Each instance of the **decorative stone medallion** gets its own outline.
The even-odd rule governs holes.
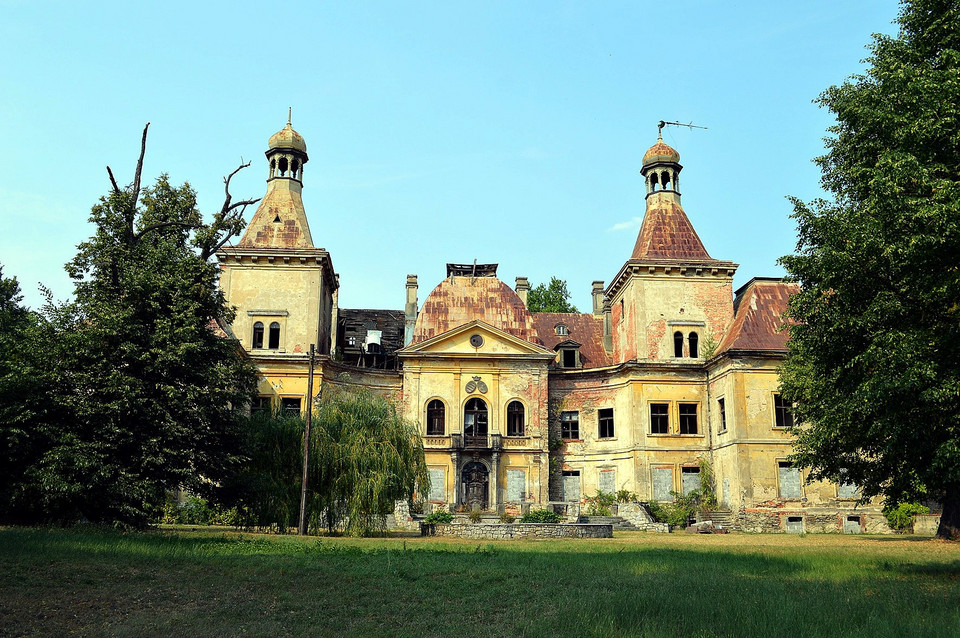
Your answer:
[[[482,381],[480,376],[474,376],[471,381],[468,382],[465,387],[467,393],[469,394],[479,390],[480,393],[486,393],[488,389],[487,385]]]

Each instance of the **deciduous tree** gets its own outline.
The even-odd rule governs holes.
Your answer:
[[[570,294],[568,290],[566,281],[552,276],[548,285],[542,283],[532,289],[528,294],[528,308],[530,312],[571,313],[578,312],[577,308],[569,302]]]
[[[790,351],[781,378],[784,397],[797,402],[796,462],[811,468],[811,477],[857,483],[866,497],[882,494],[890,505],[927,496],[943,502],[940,537],[960,537],[960,201],[960,4],[953,0],[915,0],[902,4],[898,37],[874,36],[867,71],[825,91],[818,101],[836,115],[824,156],[816,159],[822,170],[822,184],[832,197],[807,203],[794,201],[799,238],[796,254],[781,259],[789,274],[803,285],[790,302]]]

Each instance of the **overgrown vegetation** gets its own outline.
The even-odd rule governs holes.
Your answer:
[[[922,515],[929,514],[930,508],[918,503],[901,503],[895,507],[885,507],[883,511],[891,528],[900,531],[912,530],[917,515]]]
[[[589,516],[610,516],[612,513],[612,506],[619,501],[615,494],[605,492],[600,490],[592,497],[586,497],[585,499],[587,506],[587,512]]]
[[[453,516],[449,511],[443,510],[437,510],[425,517],[424,522],[431,524],[448,524],[452,522]]]
[[[545,509],[535,509],[537,510],[532,510],[527,514],[523,515],[521,519],[521,523],[559,523],[562,519],[561,515],[553,511]]]
[[[677,492],[670,492],[674,502],[651,502],[647,505],[655,519],[659,522],[667,523],[673,528],[685,528],[696,513],[704,513],[717,507],[717,502],[715,494],[715,483],[712,468],[707,459],[699,459],[699,487],[691,490],[685,494]]]

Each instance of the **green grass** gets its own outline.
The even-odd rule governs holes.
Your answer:
[[[527,541],[483,543],[414,538],[365,539],[277,537],[199,529],[130,534],[95,530],[48,530],[0,529],[0,635],[250,635],[472,636],[760,636],[797,635],[960,636],[960,544],[900,537],[705,535],[618,533],[616,539],[599,541]]]

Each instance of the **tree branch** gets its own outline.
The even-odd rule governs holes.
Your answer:
[[[198,228],[199,226],[182,222],[172,221],[168,221],[150,225],[142,230],[134,236],[134,241],[138,241],[146,234],[151,231],[161,228],[171,226],[178,226],[184,228]]]
[[[141,178],[147,134],[150,123],[148,121],[143,130],[141,144],[141,149],[137,164],[133,185],[133,200],[132,205],[135,209],[140,191],[141,182]]]
[[[121,191],[116,181],[110,166],[106,167],[113,189],[114,189],[114,193],[120,195]]]

